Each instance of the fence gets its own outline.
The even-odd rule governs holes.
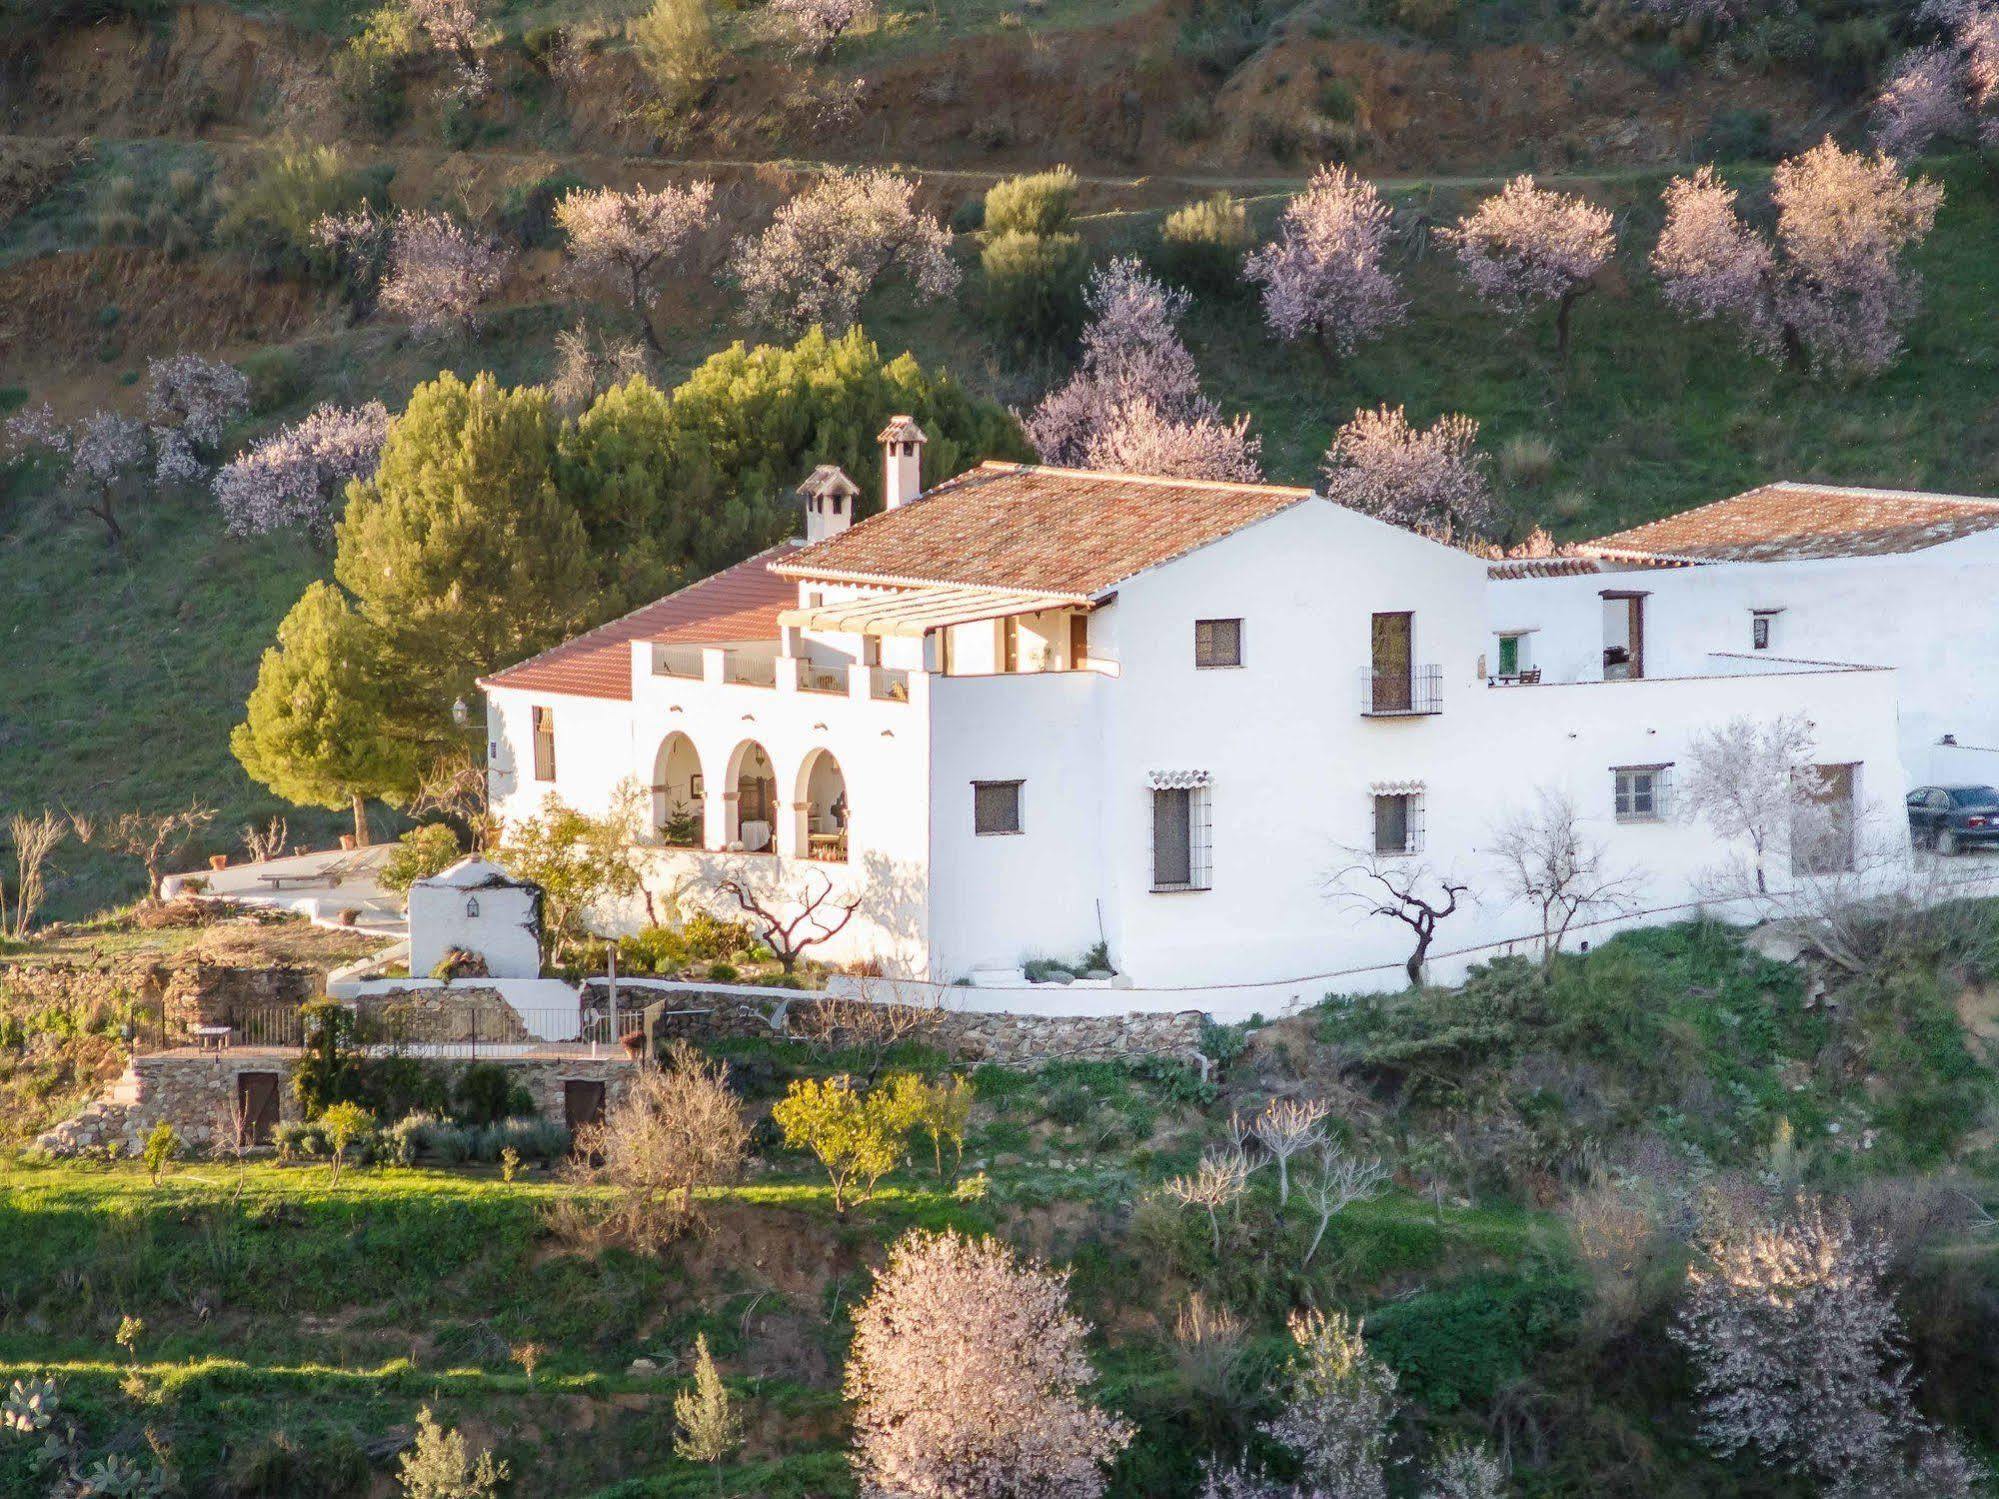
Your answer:
[[[454,997],[448,1004],[426,1003],[421,999],[368,997],[342,1008],[351,1019],[347,1044],[368,1054],[447,1059],[470,1059],[546,1053],[597,1057],[649,1053],[663,1003],[618,1005],[614,1013],[604,996],[559,1008],[521,1008],[503,1001]],[[317,1037],[320,1021],[295,1005],[234,1006],[209,1021],[149,1014],[134,1019],[132,1042],[135,1053],[194,1048],[249,1047],[300,1050]]]

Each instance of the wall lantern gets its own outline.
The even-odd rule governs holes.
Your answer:
[[[480,913],[479,905],[476,896],[468,897],[466,904],[465,914],[468,919],[477,919]]]
[[[469,707],[465,699],[461,696],[454,700],[450,710],[452,719],[455,725],[461,728],[466,727],[469,722]]]

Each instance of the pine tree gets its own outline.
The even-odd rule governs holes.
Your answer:
[[[675,1396],[674,1414],[681,1433],[673,1443],[676,1455],[687,1461],[715,1465],[718,1493],[721,1481],[720,1464],[742,1441],[742,1422],[712,1358],[704,1333],[697,1334],[694,1387]]]
[[[399,736],[393,726],[398,685],[384,657],[382,637],[354,612],[339,589],[323,581],[313,583],[280,625],[277,644],[265,651],[245,719],[231,734],[231,750],[251,777],[292,802],[334,808],[352,805],[357,841],[366,842],[365,799],[400,800],[413,790],[424,758],[419,744]]]

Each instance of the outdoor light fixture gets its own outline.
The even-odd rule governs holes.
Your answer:
[[[454,701],[451,708],[451,714],[454,724],[461,728],[465,727],[469,722],[469,707],[462,695]]]
[[[479,904],[476,897],[468,897],[465,913],[468,919],[476,919],[480,913]]]

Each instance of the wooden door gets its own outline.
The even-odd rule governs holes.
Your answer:
[[[1070,616],[1069,630],[1070,634],[1070,669],[1082,669],[1088,657],[1088,615],[1078,611]]]
[[[1370,701],[1374,712],[1407,712],[1413,707],[1413,614],[1408,612],[1374,614],[1372,618],[1371,669],[1372,677]]]
[[[267,1072],[244,1072],[237,1075],[237,1112],[244,1138],[243,1143],[256,1146],[269,1144],[280,1118],[279,1074]]]
[[[565,1123],[573,1134],[588,1126],[600,1123],[604,1117],[606,1102],[606,1084],[600,1080],[572,1080],[563,1082]]]

